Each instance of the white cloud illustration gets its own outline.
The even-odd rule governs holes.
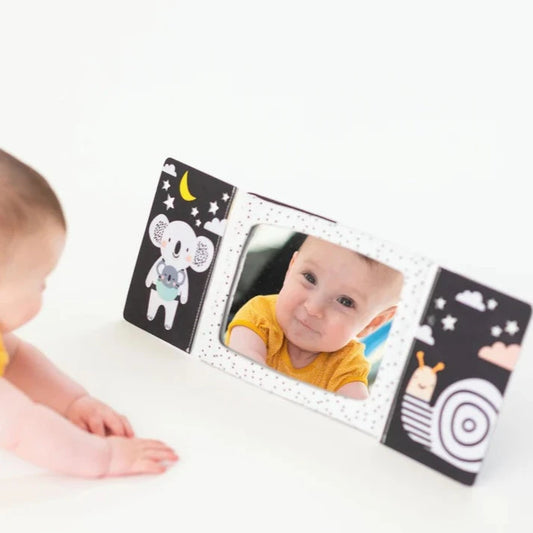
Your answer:
[[[483,301],[483,297],[481,293],[477,291],[472,291],[466,290],[461,293],[457,294],[455,298],[458,302],[473,308],[479,311],[485,311],[486,307]]]
[[[428,325],[420,325],[415,335],[415,338],[429,345],[434,345],[434,339],[432,333],[432,328]]]
[[[213,218],[212,220],[205,223],[204,228],[222,237],[225,231],[227,221],[226,219],[220,220],[217,218]]]
[[[174,164],[166,163],[163,168],[163,172],[164,172],[174,177],[177,177],[175,165]]]

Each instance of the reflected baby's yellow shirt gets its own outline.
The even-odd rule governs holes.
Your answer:
[[[2,337],[0,334],[0,377],[3,376],[6,367],[9,362],[9,356],[4,346]]]
[[[370,365],[364,355],[364,345],[356,340],[352,340],[343,348],[335,352],[328,353],[322,352],[307,366],[300,368],[295,368],[292,364],[288,351],[286,338],[276,319],[275,310],[277,295],[257,296],[248,301],[235,315],[228,327],[226,335],[226,343],[228,343],[232,329],[236,326],[243,326],[249,328],[260,336],[266,344],[267,350],[266,364],[270,367],[294,378],[333,392],[350,382],[361,382],[368,386],[367,378],[370,369]]]

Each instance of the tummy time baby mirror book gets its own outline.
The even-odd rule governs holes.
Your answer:
[[[368,433],[390,447],[462,483],[474,484],[496,423],[508,381],[518,357],[531,312],[529,304],[437,265],[430,259],[405,252],[389,242],[291,206],[247,192],[168,157],[163,164],[125,304],[124,319],[201,360],[232,375]],[[398,302],[394,314],[381,313],[353,341],[367,371],[368,399],[356,400],[337,392],[346,379],[342,366],[347,359],[344,353],[321,353],[310,365],[294,365],[280,346],[280,356],[291,369],[277,370],[227,347],[227,328],[244,304],[252,300],[280,306],[281,300],[264,299],[264,295],[276,295],[282,288],[293,257],[308,235],[363,258],[360,267],[372,276],[379,270],[396,273],[401,282]],[[357,298],[338,297],[333,304],[339,317],[377,301],[384,283],[370,284],[371,277],[350,277]],[[315,335],[321,310],[308,319],[295,308],[298,329],[293,335]],[[315,287],[324,279],[304,272],[305,282]],[[333,376],[320,385],[321,373]],[[269,342],[276,342],[277,336],[270,332]],[[343,319],[337,319],[332,327],[339,327]],[[329,370],[320,370],[323,361]]]

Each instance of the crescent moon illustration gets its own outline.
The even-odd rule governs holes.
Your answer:
[[[188,201],[192,201],[196,199],[196,197],[191,194],[189,189],[188,186],[188,171],[186,171],[182,177],[180,181],[179,190],[181,195],[184,200]]]

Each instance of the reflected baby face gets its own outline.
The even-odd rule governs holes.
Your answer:
[[[343,347],[353,338],[364,333],[367,326],[379,314],[397,302],[402,284],[397,282],[399,272],[389,276],[390,269],[383,265],[369,261],[357,253],[320,239],[308,237],[298,252],[294,254],[285,277],[284,284],[279,294],[276,307],[276,317],[289,342],[303,350],[311,352],[333,352]]]

